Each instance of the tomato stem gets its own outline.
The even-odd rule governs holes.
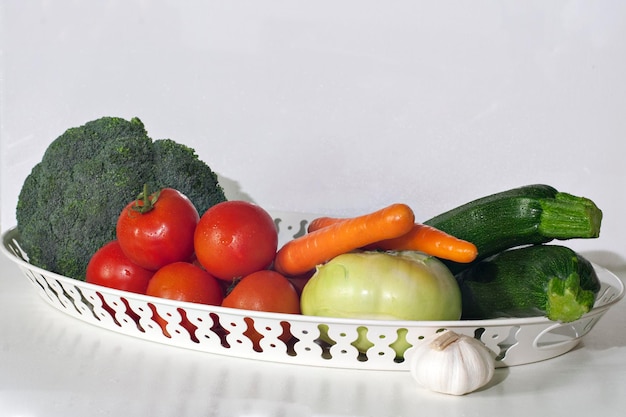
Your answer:
[[[132,210],[141,214],[144,214],[152,210],[159,197],[160,191],[150,194],[147,182],[143,187],[143,191],[138,195],[134,205],[132,206]]]

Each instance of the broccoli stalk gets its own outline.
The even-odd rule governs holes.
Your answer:
[[[216,174],[198,157],[193,149],[169,139],[151,140],[139,118],[134,118],[129,121],[114,117],[103,117],[79,127],[70,128],[49,145],[40,163],[35,166],[25,180],[19,195],[16,212],[20,241],[32,264],[50,271],[84,281],[86,267],[92,255],[102,246],[115,238],[115,227],[119,214],[126,205],[135,198],[145,183],[155,190],[166,187],[177,189],[191,199],[200,215],[213,205],[226,200]]]

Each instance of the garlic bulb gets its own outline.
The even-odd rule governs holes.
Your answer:
[[[478,340],[468,336],[458,334],[448,330],[446,330],[423,340],[421,344],[417,346],[411,358],[410,369],[413,378],[422,386],[433,391],[455,395],[462,395],[473,391],[485,385],[492,379],[495,369],[495,360],[490,350]]]

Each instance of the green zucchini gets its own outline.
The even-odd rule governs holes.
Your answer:
[[[487,319],[505,317],[522,317],[545,316],[554,321],[569,322],[576,320],[592,309],[600,288],[600,282],[592,264],[582,256],[566,246],[539,244],[511,249],[484,260],[456,275],[462,294],[462,319]]]
[[[547,243],[554,239],[563,240],[575,238],[595,238],[599,236],[602,217],[602,212],[592,200],[558,191],[549,185],[537,184],[511,189],[474,200],[423,222],[458,238],[473,242],[478,250],[477,262],[507,249],[523,245]],[[469,266],[448,261],[444,261],[453,273],[457,273]]]

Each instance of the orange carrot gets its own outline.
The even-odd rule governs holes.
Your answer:
[[[310,233],[314,231],[342,221],[347,220],[345,218],[325,217],[319,217],[312,220],[309,224],[307,228],[307,232]]]
[[[292,276],[302,274],[310,270],[334,257],[368,245],[378,241],[395,238],[406,234],[412,227],[414,223],[414,214],[409,205],[398,203],[368,214],[352,218],[345,219],[294,239],[286,243],[277,253],[274,262],[274,269],[285,275]]]
[[[377,242],[366,246],[364,249],[375,250],[411,250],[423,252],[430,255],[456,262],[463,263],[468,263],[473,261],[477,256],[478,252],[476,246],[472,243],[455,237],[445,232],[430,226],[418,223],[415,223],[410,231],[406,234],[397,238],[389,239]],[[321,217],[312,220],[308,227],[308,231],[311,232],[344,220],[340,218],[326,217]]]
[[[475,245],[468,241],[457,238],[439,229],[424,224],[416,223],[408,233],[400,237],[376,242],[372,246],[378,249],[387,250],[410,250],[423,252],[429,255],[448,260],[461,263],[468,263],[472,261],[477,257],[478,251]]]

